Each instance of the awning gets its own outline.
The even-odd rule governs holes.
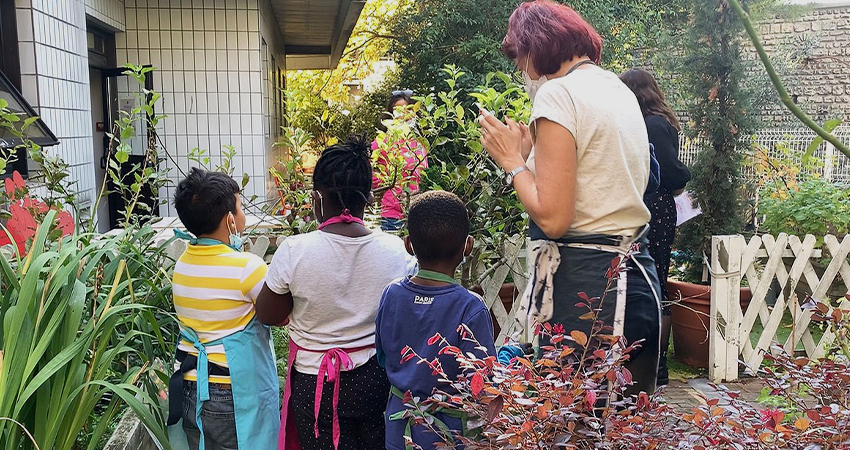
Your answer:
[[[287,70],[308,69],[331,69],[336,67],[351,35],[366,0],[270,0],[283,39]]]
[[[0,127],[0,152],[4,158],[12,157],[12,161],[0,173],[0,178],[5,178],[11,175],[15,170],[26,178],[28,174],[26,142],[30,141],[42,147],[52,146],[58,144],[58,139],[37,115],[33,109],[2,71],[0,71],[0,107],[5,109],[4,113],[17,116],[17,121],[12,122],[13,117],[6,118],[4,122],[11,122],[12,129],[6,126]]]

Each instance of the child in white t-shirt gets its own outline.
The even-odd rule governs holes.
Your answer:
[[[368,144],[359,140],[350,140],[330,147],[323,152],[314,170],[313,204],[320,226],[318,231],[291,237],[285,240],[275,254],[263,289],[257,302],[258,317],[266,324],[279,325],[289,319],[290,358],[281,416],[280,448],[292,448],[296,442],[305,450],[338,448],[340,441],[348,447],[380,449],[384,446],[384,407],[390,386],[385,372],[375,360],[375,318],[383,289],[389,283],[412,272],[415,264],[398,237],[368,229],[363,223],[363,213],[371,195],[372,172]]]

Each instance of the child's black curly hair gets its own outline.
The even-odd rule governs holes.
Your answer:
[[[469,222],[467,209],[462,200],[454,194],[444,191],[430,191],[419,195],[412,201],[408,216],[408,222],[409,238],[418,259],[421,263],[445,262],[462,256],[469,231]]]
[[[365,209],[372,186],[371,145],[361,136],[352,136],[343,142],[330,146],[323,151],[315,167],[313,175],[313,184],[315,190],[331,193],[340,206],[354,212],[359,212]]]

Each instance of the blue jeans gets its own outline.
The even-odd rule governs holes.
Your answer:
[[[204,403],[201,415],[201,419],[204,430],[205,446],[206,450],[237,450],[238,446],[232,390],[228,384],[209,383],[210,399]],[[189,447],[194,450],[199,448],[200,433],[196,421],[196,381],[184,381],[184,405],[182,425],[187,437]]]
[[[405,222],[401,219],[388,218],[382,217],[380,220],[380,226],[382,231],[388,232],[392,232],[401,230]]]

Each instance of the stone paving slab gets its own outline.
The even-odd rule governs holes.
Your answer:
[[[691,408],[705,403],[705,399],[720,398],[719,393],[712,387],[707,379],[700,378],[685,381],[679,380],[671,380],[669,385],[665,388],[663,396],[666,401],[676,409],[681,410],[687,410]],[[764,386],[762,382],[756,379],[749,379],[731,383],[723,383],[729,390],[740,392],[743,399],[752,403],[756,403],[761,391]]]

